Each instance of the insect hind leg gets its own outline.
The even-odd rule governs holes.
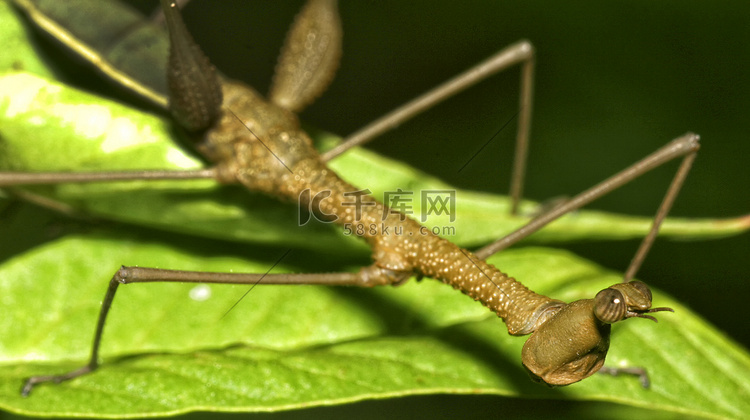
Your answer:
[[[518,125],[510,189],[511,201],[511,214],[517,214],[520,201],[522,197],[531,122],[533,89],[533,79],[535,63],[535,54],[533,45],[528,41],[522,40],[503,49],[484,61],[381,117],[345,138],[344,142],[321,155],[324,161],[331,160],[350,148],[367,143],[387,131],[393,129],[430,108],[481,81],[516,64],[521,64],[521,86],[519,98]]]

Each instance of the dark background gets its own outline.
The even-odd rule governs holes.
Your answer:
[[[641,158],[673,138],[691,130],[701,134],[703,147],[672,214],[687,217],[727,217],[750,213],[748,127],[750,119],[750,44],[750,5],[740,0],[711,3],[696,1],[581,1],[556,3],[540,1],[347,1],[340,5],[345,34],[343,63],[330,90],[301,116],[306,123],[344,136],[380,115],[479,62],[501,48],[524,37],[537,47],[537,67],[527,195],[536,201],[579,192]],[[519,73],[516,67],[473,88],[368,146],[464,188],[500,192],[507,191],[515,123],[511,125],[459,174],[458,169],[516,112]],[[705,242],[658,241],[638,277],[678,298],[747,348],[750,338],[743,310],[750,295],[750,234],[739,237]],[[194,1],[185,11],[189,27],[218,68],[266,92],[283,36],[302,1]],[[553,414],[574,417],[627,416],[629,411],[613,405],[528,401],[489,396],[426,396],[286,413],[266,417],[418,416],[441,417],[492,415],[535,417]],[[642,215],[652,215],[677,165],[672,164],[593,204],[592,208]],[[575,243],[567,248],[612,269],[625,269],[638,243],[634,241],[611,243]]]

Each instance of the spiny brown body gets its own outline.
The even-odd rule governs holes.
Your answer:
[[[415,221],[400,213],[390,210],[370,195],[360,197],[364,205],[354,206],[351,198],[343,194],[360,191],[343,180],[323,163],[306,133],[301,130],[296,115],[265,100],[254,90],[236,82],[224,82],[224,108],[219,122],[206,133],[202,149],[208,157],[217,163],[228,180],[237,180],[248,188],[291,201],[299,200],[303,191],[309,190],[309,197],[314,197],[321,193],[330,192],[330,196],[321,200],[318,207],[321,213],[330,216],[341,225],[377,226],[377,230],[362,229],[362,237],[372,246],[374,265],[365,269],[372,285],[391,284],[406,275],[417,275],[431,277],[446,283],[479,301],[505,320],[510,334],[521,335],[532,333],[538,325],[559,309],[561,302],[535,293],[489,264],[450,242],[433,234]]]

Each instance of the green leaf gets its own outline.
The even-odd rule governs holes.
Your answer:
[[[509,336],[502,322],[461,294],[434,281],[411,282],[402,287],[365,290],[316,287],[257,286],[228,316],[221,316],[250,287],[165,284],[131,285],[120,289],[104,336],[103,367],[96,373],[59,385],[40,386],[26,400],[17,394],[25,376],[66,371],[84,363],[105,282],[119,263],[177,268],[265,272],[274,261],[248,261],[235,258],[206,258],[197,250],[100,233],[86,236],[74,235],[52,242],[10,261],[0,269],[4,316],[2,320],[0,406],[23,414],[108,417],[168,415],[196,410],[227,411],[266,411],[377,398],[430,393],[484,393],[541,398],[577,398],[598,399],[692,415],[739,417],[750,409],[750,357],[686,308],[662,293],[655,293],[656,304],[674,306],[676,314],[662,314],[658,324],[639,319],[615,326],[608,363],[613,366],[647,366],[654,386],[644,391],[635,378],[593,377],[573,386],[551,390],[531,383],[518,362],[523,339]],[[527,281],[534,290],[569,300],[588,296],[617,281],[619,276],[558,249],[528,248],[508,252],[490,261]]]
[[[0,17],[2,17],[3,25],[2,30],[0,30],[0,40],[4,49],[4,53],[0,57],[0,71],[7,71],[12,70],[21,71],[27,71],[42,76],[48,77],[53,74],[43,60],[35,50],[30,40],[31,35],[20,19],[16,15],[13,11],[8,1],[0,3]]]
[[[60,386],[40,387],[27,401],[17,396],[22,378],[33,374],[61,372],[84,362],[96,313],[107,280],[120,264],[158,265],[162,267],[259,271],[269,268],[284,249],[236,248],[194,238],[144,239],[130,227],[49,241],[59,224],[38,228],[48,244],[21,251],[0,266],[2,311],[0,342],[2,347],[0,407],[18,413],[117,416],[183,412],[190,410],[231,411],[254,404],[255,410],[276,411],[294,407],[437,392],[464,393],[487,392],[550,399],[600,400],[644,407],[652,418],[665,412],[708,417],[742,417],[747,410],[747,352],[665,296],[657,293],[656,304],[676,306],[677,314],[664,314],[658,326],[638,319],[617,327],[608,361],[647,365],[656,381],[652,391],[641,391],[633,379],[596,377],[564,389],[547,390],[530,383],[519,366],[519,349],[524,339],[508,337],[501,322],[458,293],[429,280],[392,290],[346,290],[311,288],[257,288],[227,318],[217,321],[246,289],[214,287],[212,298],[203,305],[186,297],[194,286],[142,285],[122,289],[105,340],[105,367],[97,374]],[[363,255],[363,246],[326,225],[309,234],[283,227],[285,222],[296,226],[294,208],[233,190],[214,192],[209,185],[180,186],[163,184],[138,192],[143,186],[122,184],[102,190],[52,189],[93,213],[100,204],[108,211],[121,210],[113,218],[224,239],[262,241],[280,246],[317,248],[319,253],[283,268],[294,271],[335,271],[367,263],[367,258],[352,259],[341,252]],[[589,295],[616,278],[549,250],[521,249],[493,262],[539,291],[565,300]],[[39,128],[22,122],[21,155],[29,154],[31,160],[53,158],[46,170],[82,158],[71,170],[169,160],[171,146],[153,153],[135,149],[110,159],[97,142],[91,150],[75,145],[66,151],[55,144],[29,145],[28,138],[41,138]],[[537,98],[535,139],[579,138],[586,134],[610,139],[596,130],[612,133],[609,122],[633,124],[645,119],[616,111],[607,119],[570,121],[567,102],[550,105]],[[460,216],[457,240],[467,246],[487,242],[523,222],[503,219],[507,202],[500,196],[466,193],[471,218]],[[356,185],[369,187],[383,174],[394,175],[378,192],[406,185],[446,185],[422,173],[371,154],[351,155],[357,159],[338,168]],[[550,240],[643,235],[647,218],[622,218],[581,211],[568,227],[544,231]],[[40,222],[22,212],[27,224],[16,223],[15,205],[2,200],[2,231],[15,230],[3,247],[25,240]],[[165,129],[165,122],[124,109],[127,121],[151,120],[138,126],[139,139]],[[257,208],[261,227],[233,229],[249,218],[246,211]],[[542,38],[531,36],[554,69],[554,52],[571,50],[546,48]],[[628,130],[627,137],[669,138],[653,132],[653,123],[640,131]],[[559,76],[554,84],[579,89],[590,81]],[[730,136],[713,136],[697,166]],[[54,119],[48,99],[29,115]],[[112,114],[117,106],[95,97],[88,105]],[[27,62],[11,58],[12,68],[47,75]],[[589,403],[584,410],[597,418],[617,415]],[[1,15],[0,37],[5,37],[16,17]],[[698,190],[715,193],[726,181],[723,177]],[[733,214],[716,200],[710,215]],[[55,139],[64,139],[64,126],[50,124]],[[550,88],[540,64],[540,95]],[[517,11],[505,11],[502,16],[535,19]],[[438,133],[418,133],[435,141],[450,134]],[[3,142],[11,123],[4,119],[0,124]],[[552,28],[563,16],[556,14],[543,24]],[[610,103],[621,94],[601,88]],[[706,237],[726,232],[726,227],[710,228]],[[537,404],[524,404],[523,413],[536,413]],[[371,9],[359,26],[376,21]],[[560,173],[550,172],[541,179],[559,181]],[[501,45],[520,36],[514,33],[499,39]],[[716,120],[725,127],[728,106]],[[394,67],[387,72],[400,78],[407,74]],[[457,58],[463,68],[476,59]],[[294,388],[307,403],[293,401]],[[354,179],[360,167],[373,169]],[[474,12],[471,20],[493,16]],[[61,86],[62,96],[78,96]],[[720,267],[723,282],[731,269]],[[694,274],[684,282],[706,280]],[[575,100],[582,103],[591,93],[585,92]],[[1,2],[0,13],[8,13],[7,2]],[[402,3],[377,13],[409,6]],[[632,220],[632,225],[620,231],[620,224]],[[112,412],[124,406],[131,414]],[[172,207],[147,207],[156,202]],[[678,233],[699,225],[676,228]],[[453,57],[441,49],[438,57]],[[696,101],[704,113],[706,101]],[[579,130],[563,128],[567,121]],[[389,51],[387,57],[407,54]],[[461,119],[450,117],[450,126]],[[556,147],[547,141],[544,150]]]

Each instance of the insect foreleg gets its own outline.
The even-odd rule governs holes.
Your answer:
[[[635,269],[639,265],[658,232],[661,222],[668,212],[687,174],[699,148],[699,135],[688,133],[678,138],[673,140],[658,150],[627,168],[574,197],[568,201],[537,217],[525,225],[508,235],[477,251],[476,255],[482,258],[486,258],[500,251],[525,238],[561,216],[584,206],[618,188],[647,172],[675,158],[683,157],[683,161],[658,211],[650,232],[633,260],[636,264]]]
[[[613,376],[618,376],[622,374],[627,375],[637,376],[638,377],[642,387],[646,389],[650,387],[650,379],[647,372],[645,368],[640,367],[620,368],[614,368],[606,366],[602,366],[598,372],[598,373]]]

